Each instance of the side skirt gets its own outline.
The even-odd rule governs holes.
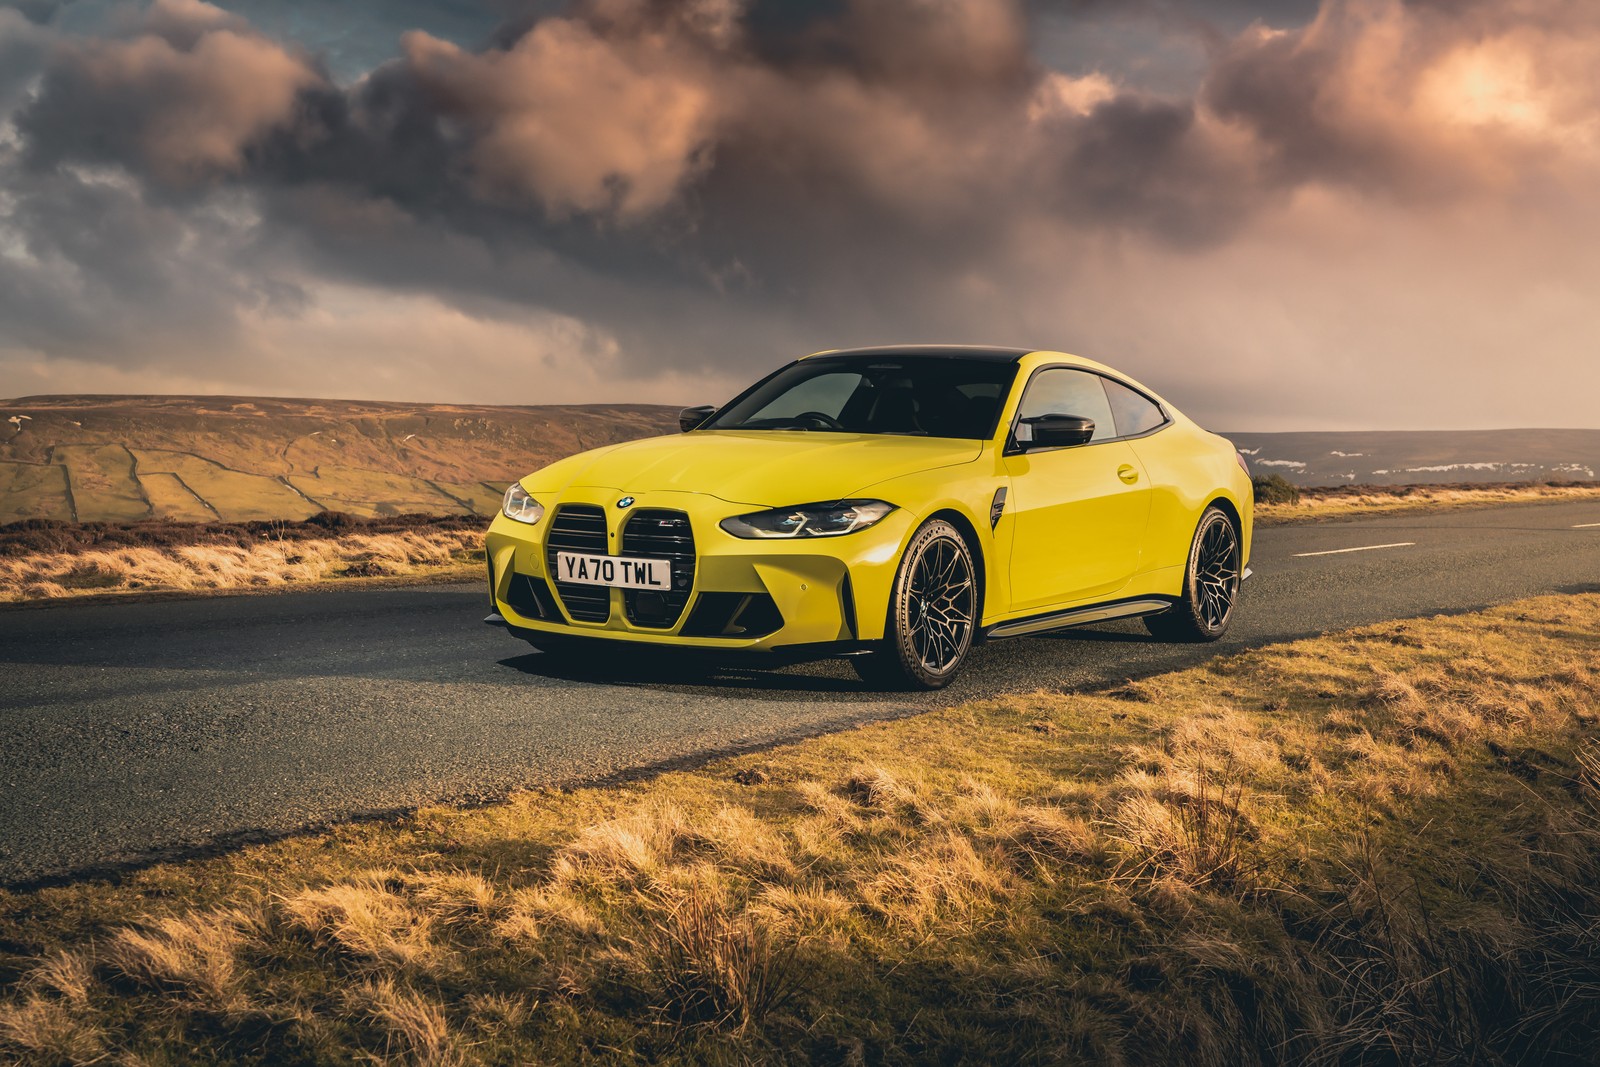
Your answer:
[[[993,640],[1030,635],[1111,620],[1159,614],[1171,608],[1173,601],[1154,597],[1142,597],[1010,620],[989,627],[984,633],[985,640]]]

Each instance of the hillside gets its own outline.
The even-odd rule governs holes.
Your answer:
[[[648,405],[513,406],[412,404],[283,398],[168,396],[38,396],[0,402],[0,524],[31,518],[119,522],[151,518],[179,521],[299,520],[326,509],[372,518],[410,512],[492,514],[506,483],[557,458],[600,445],[676,431],[676,408]],[[1259,474],[1278,473],[1302,486],[1594,481],[1600,468],[1600,430],[1524,430],[1229,433]]]
[[[1247,456],[1255,473],[1279,474],[1301,486],[1426,484],[1435,483],[1501,483],[1515,481],[1593,481],[1600,470],[1600,429],[1509,429],[1477,431],[1356,431],[1345,432],[1225,433]]]
[[[0,524],[31,518],[89,521],[123,521],[152,518],[186,521],[301,519],[327,509],[367,517],[413,512],[493,514],[509,481],[565,455],[601,445],[676,431],[676,408],[647,405],[524,406],[437,405],[280,398],[169,396],[35,396],[0,402]]]

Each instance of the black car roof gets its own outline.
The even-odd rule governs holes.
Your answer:
[[[1015,362],[1035,349],[991,346],[935,345],[895,345],[824,351],[815,353],[813,358],[866,357],[957,358],[986,360],[998,362]]]

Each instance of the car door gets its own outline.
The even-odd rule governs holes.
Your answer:
[[[1095,436],[1083,445],[1028,451],[1010,439],[1003,463],[1011,479],[1006,508],[1014,517],[1010,578],[1013,609],[1037,608],[1114,595],[1137,571],[1151,505],[1151,490],[1142,465],[1127,441],[1118,439],[1115,421],[1100,375],[1071,367],[1048,367],[1036,371],[1026,387],[1018,412],[1018,420],[1049,414],[1085,416],[1095,421]]]

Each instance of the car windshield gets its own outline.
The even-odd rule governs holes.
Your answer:
[[[1015,361],[935,356],[823,356],[803,360],[785,367],[733,403],[705,429],[781,430],[908,435],[972,439],[992,437],[1000,411],[1016,373]]]

